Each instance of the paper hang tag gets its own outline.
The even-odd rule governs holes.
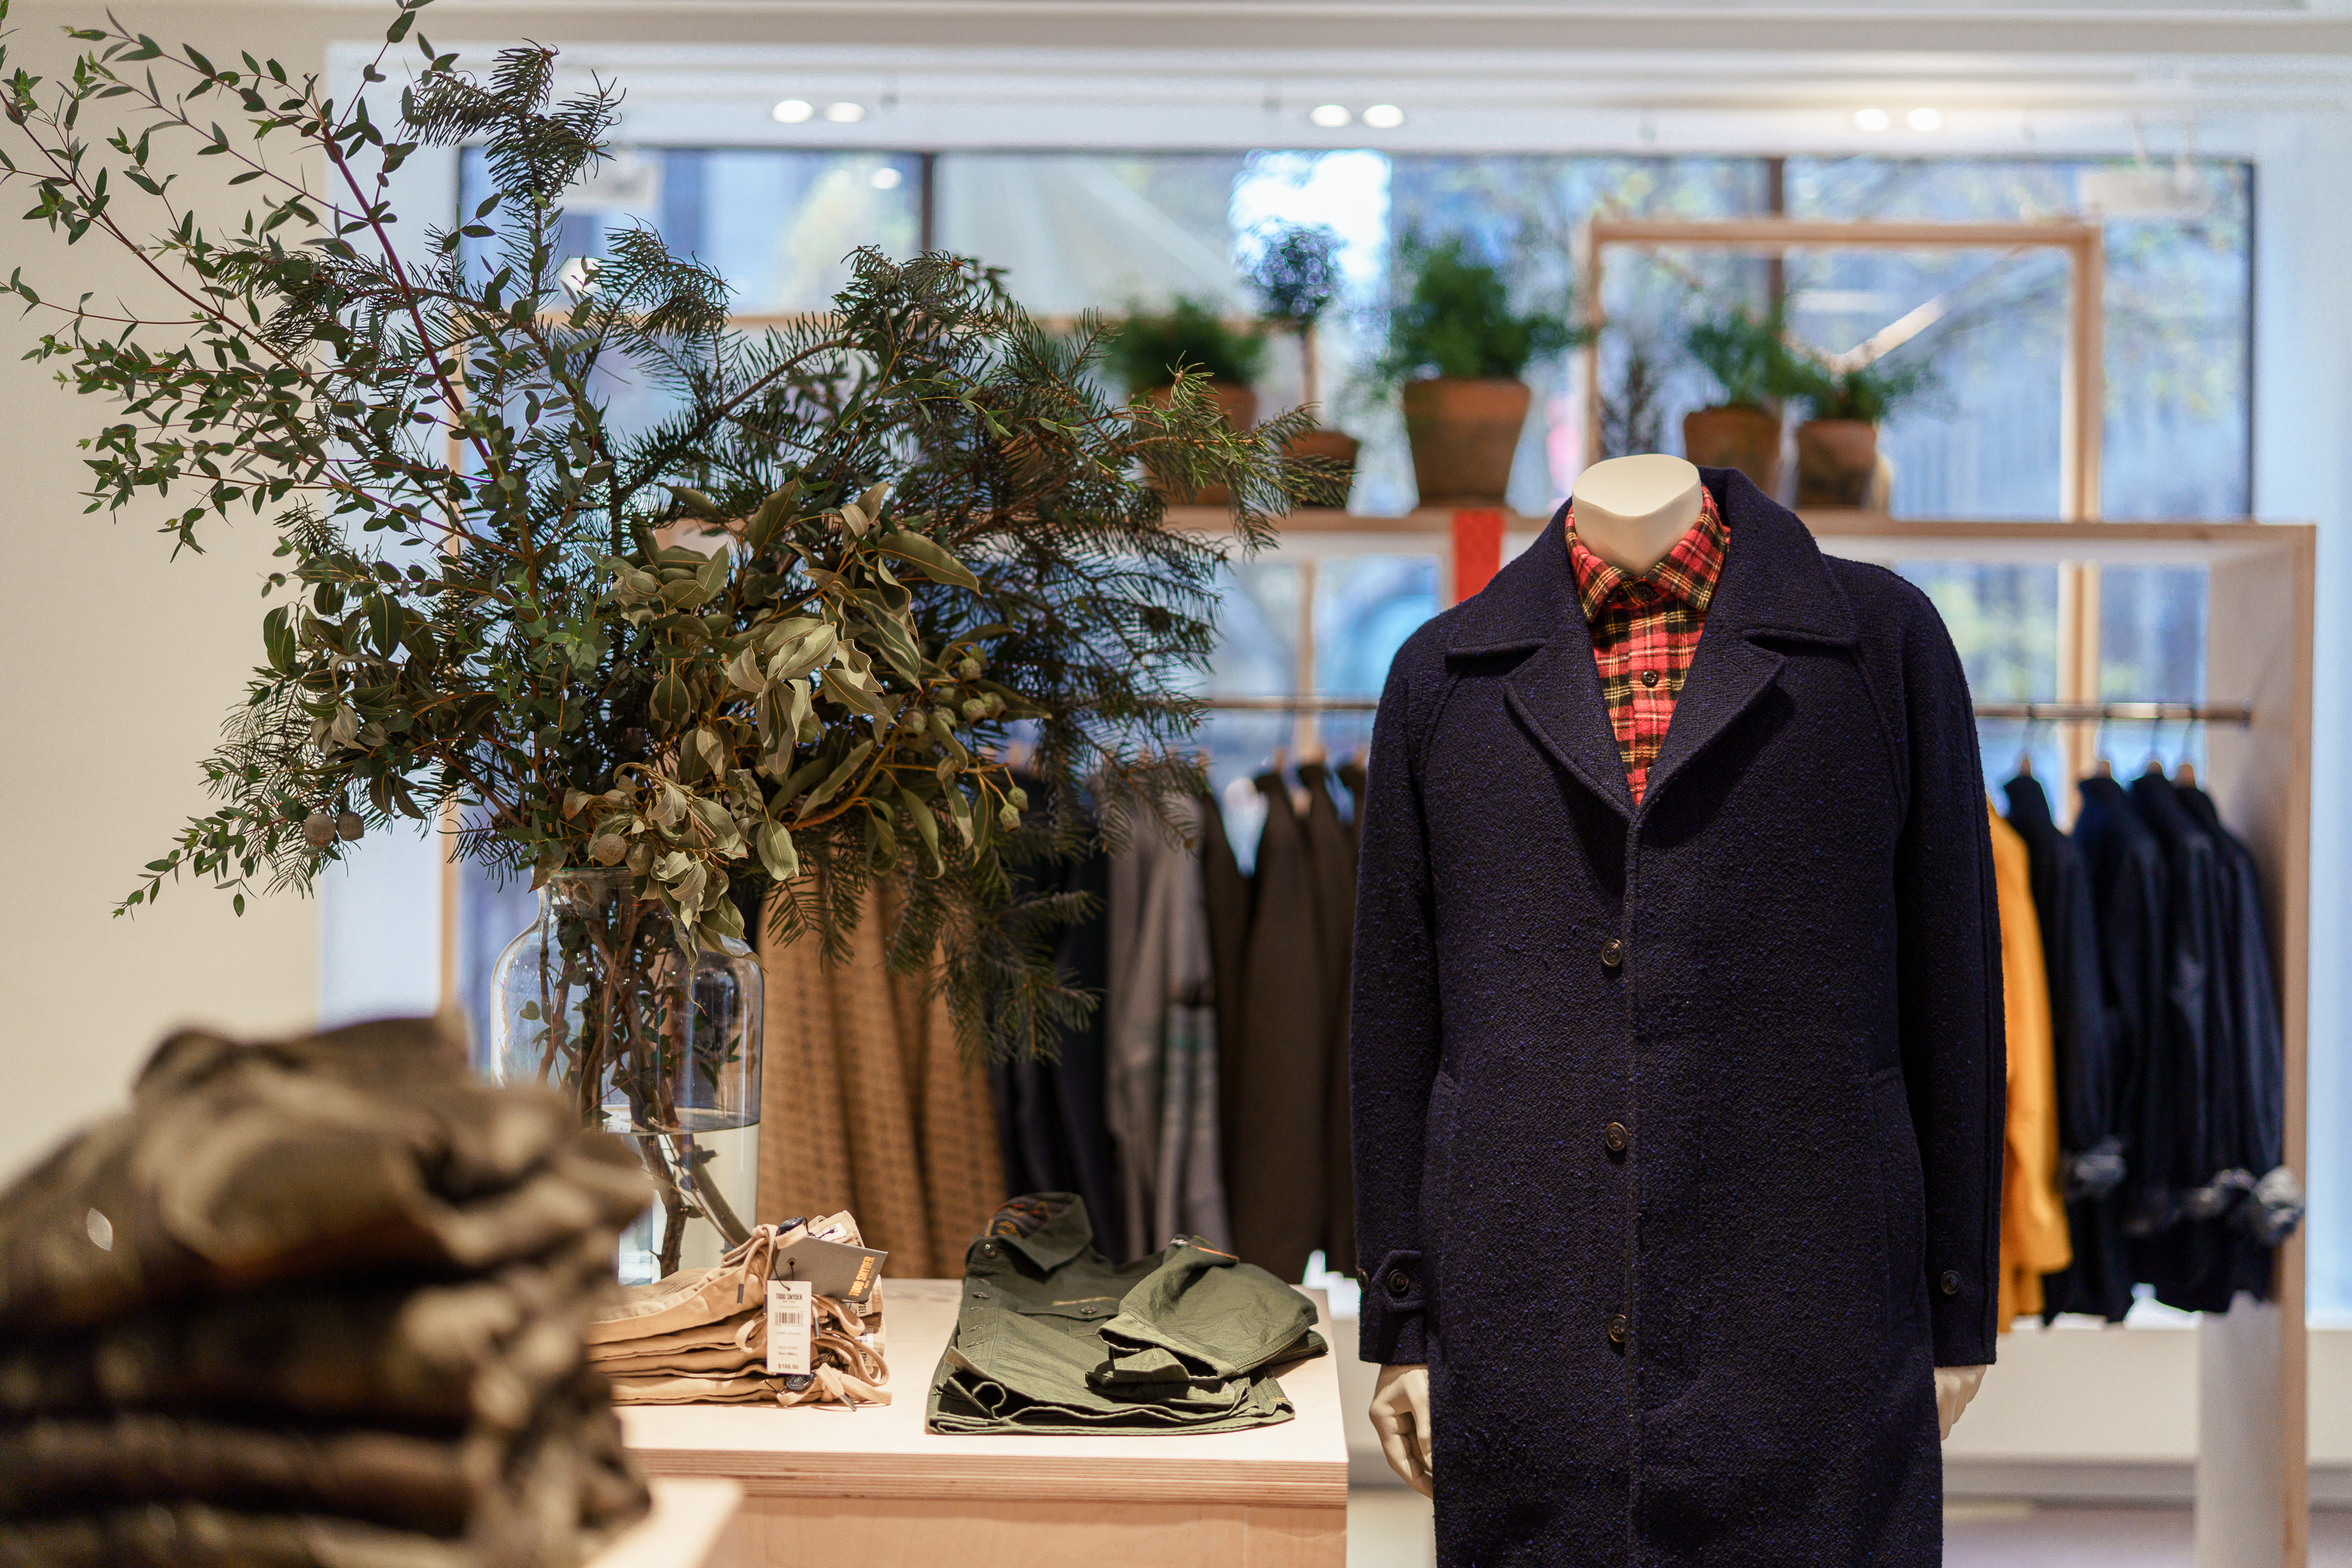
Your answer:
[[[808,1237],[779,1246],[775,1257],[775,1272],[808,1282],[816,1294],[863,1307],[867,1300],[887,1252]]]
[[[808,1281],[770,1279],[767,1289],[767,1373],[771,1375],[805,1375],[812,1372],[812,1346],[814,1332],[813,1291]]]

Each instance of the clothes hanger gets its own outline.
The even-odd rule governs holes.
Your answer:
[[[2150,720],[2149,747],[2143,769],[2143,776],[2152,776],[2161,779],[2166,775],[2160,751],[2160,738],[2162,721],[2159,717]]]
[[[2095,732],[2095,761],[2093,766],[2094,777],[2113,778],[2113,764],[2106,752],[2108,721],[2103,713]]]

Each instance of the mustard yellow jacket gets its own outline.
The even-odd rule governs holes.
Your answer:
[[[2000,1270],[1997,1320],[2003,1332],[2017,1314],[2038,1315],[2043,1307],[2042,1276],[2065,1268],[2073,1260],[2065,1211],[2057,1189],[2060,1150],[2054,1053],[2046,970],[2030,879],[2029,852],[2023,839],[1998,816],[1988,800],[2000,930],[2008,1050],[2004,1172],[2000,1234]]]

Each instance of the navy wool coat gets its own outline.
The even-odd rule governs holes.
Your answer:
[[[1985,797],[1966,681],[1947,632],[1924,595],[1884,568],[1823,557],[1801,522],[1731,470],[1701,470],[1729,523],[1726,567],[1643,803],[1631,801],[1572,579],[1561,516],[1478,595],[1429,622],[1397,655],[1379,709],[1361,832],[1350,1068],[1366,1360],[1430,1366],[1440,1561],[1450,1568],[1514,1564],[1903,1568],[1941,1561],[1941,1473],[1931,1368],[1992,1362],[2004,1085],[1999,938]]]

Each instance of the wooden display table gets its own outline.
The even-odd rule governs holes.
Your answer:
[[[732,1481],[712,1479],[660,1478],[651,1480],[652,1510],[646,1517],[587,1563],[583,1568],[738,1568],[740,1539],[735,1530],[743,1489]]]
[[[862,1410],[732,1406],[623,1406],[627,1442],[649,1475],[719,1477],[740,1482],[747,1493],[734,1539],[743,1566],[847,1563],[862,1568],[934,1568],[968,1562],[1014,1562],[1025,1568],[1191,1568],[1203,1562],[1262,1568],[1344,1568],[1347,1465],[1336,1362],[1351,1345],[1294,1367],[1280,1379],[1297,1417],[1276,1426],[1207,1436],[932,1436],[922,1427],[929,1380],[950,1332],[961,1290],[960,1280],[887,1280],[886,1320],[893,1404]],[[1332,1337],[1322,1292],[1312,1292],[1325,1340]]]

